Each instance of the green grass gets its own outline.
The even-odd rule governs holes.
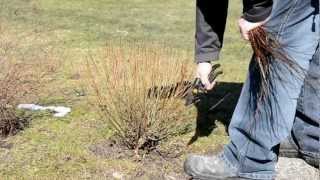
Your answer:
[[[46,114],[38,117],[31,122],[30,126],[17,135],[4,140],[8,144],[14,144],[11,149],[0,148],[0,179],[103,179],[114,170],[125,172],[130,172],[139,166],[136,162],[124,160],[117,160],[111,161],[94,156],[87,148],[91,145],[101,141],[112,134],[107,129],[105,124],[101,124],[91,105],[85,97],[79,97],[76,92],[83,89],[82,76],[78,79],[73,77],[79,73],[83,62],[89,54],[99,55],[101,49],[107,41],[117,43],[121,40],[141,41],[149,43],[163,43],[172,48],[188,53],[193,62],[194,22],[195,2],[183,0],[70,0],[66,1],[56,0],[1,0],[0,7],[0,17],[8,26],[12,34],[23,34],[31,31],[33,41],[28,37],[22,41],[30,51],[35,51],[41,47],[51,47],[59,51],[59,57],[63,60],[62,67],[41,98],[40,103],[45,104],[54,104],[70,106],[74,109],[68,117],[60,119],[53,118]],[[225,74],[219,80],[230,82],[242,82],[245,78],[250,53],[249,46],[240,39],[236,23],[241,11],[240,0],[236,0],[231,3],[224,48],[222,54],[220,62],[223,66]],[[223,125],[221,123],[215,131],[208,137],[201,138],[191,146],[190,151],[199,153],[220,147],[228,141]],[[192,133],[179,138],[186,142],[190,139]]]

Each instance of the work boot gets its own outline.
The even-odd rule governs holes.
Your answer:
[[[302,155],[302,159],[308,164],[316,168],[319,168],[320,166],[320,158],[316,158],[308,155]]]
[[[285,141],[280,144],[279,156],[281,157],[294,158],[301,158],[301,156],[299,154],[298,147],[287,138]]]
[[[319,168],[320,160],[319,158],[316,158],[299,152],[298,147],[293,141],[292,143],[288,137],[285,141],[280,144],[279,156],[281,157],[294,158],[298,158],[302,159],[308,164],[316,168]]]
[[[236,180],[235,179],[239,180],[242,179],[237,176],[237,170],[233,168],[228,167],[223,159],[221,155],[217,156],[208,156],[190,155],[187,159],[184,164],[184,169],[185,173],[192,177],[192,179],[207,180],[213,180],[232,179]]]

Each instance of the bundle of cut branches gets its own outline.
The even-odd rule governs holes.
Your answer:
[[[286,71],[296,75],[296,78],[300,78],[304,77],[305,70],[295,61],[287,55],[282,46],[279,42],[272,34],[268,32],[262,27],[257,27],[249,32],[249,40],[251,44],[254,54],[254,61],[256,70],[259,75],[258,93],[257,98],[261,101],[265,100],[269,95],[272,85],[271,72],[277,78],[281,80],[282,72],[278,71],[284,71],[283,66]],[[271,64],[276,64],[281,65],[281,68],[274,66]]]

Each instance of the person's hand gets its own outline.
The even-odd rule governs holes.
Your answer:
[[[243,18],[240,18],[238,22],[238,24],[242,38],[246,40],[249,40],[249,31],[253,29],[263,25],[267,20],[260,22],[253,23],[248,21]]]
[[[197,65],[196,77],[199,78],[200,78],[201,82],[205,87],[206,90],[212,90],[216,83],[215,81],[211,83],[209,81],[209,75],[212,69],[212,65],[210,63],[206,62],[202,62]]]

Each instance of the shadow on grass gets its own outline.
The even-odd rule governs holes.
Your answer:
[[[208,98],[204,99],[196,105],[197,111],[197,124],[194,136],[191,139],[188,144],[190,145],[194,143],[200,137],[204,137],[209,136],[216,127],[216,121],[218,121],[225,125],[225,130],[227,131],[230,121],[241,91],[243,85],[242,83],[224,82],[219,82],[216,86],[214,90],[208,95]],[[226,98],[218,106],[211,110],[210,109],[213,105],[220,101],[224,97]]]

